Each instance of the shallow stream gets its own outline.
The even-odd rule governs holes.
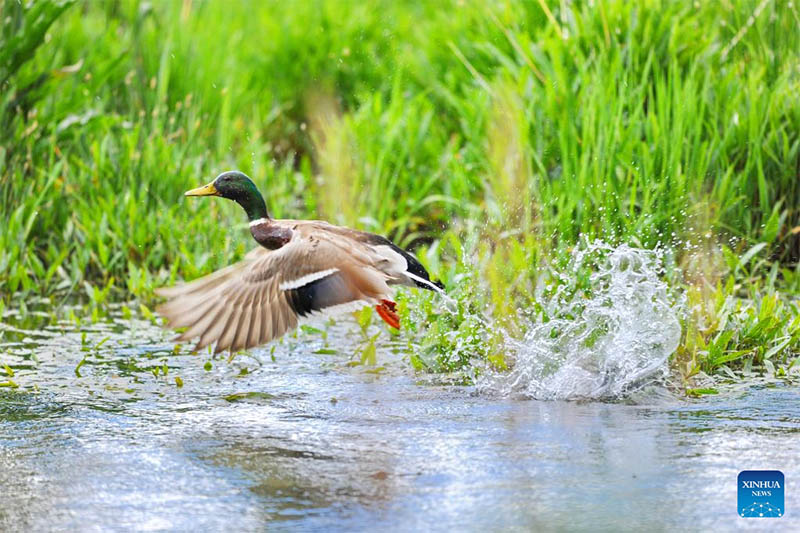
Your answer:
[[[631,399],[618,403],[542,401],[504,397],[470,387],[456,387],[420,381],[383,333],[376,367],[348,365],[351,357],[340,348],[357,343],[357,327],[346,319],[328,330],[326,341],[318,332],[302,332],[278,345],[252,351],[252,356],[211,360],[209,355],[174,351],[167,333],[145,320],[119,318],[90,325],[62,324],[39,329],[22,327],[5,318],[0,362],[11,365],[18,389],[0,388],[0,530],[51,531],[249,531],[297,528],[304,530],[518,530],[657,531],[661,530],[800,529],[800,390],[784,385],[757,385],[696,400],[682,399],[655,386],[641,390]],[[736,478],[743,469],[780,469],[786,476],[786,515],[779,519],[745,519],[737,517]]]

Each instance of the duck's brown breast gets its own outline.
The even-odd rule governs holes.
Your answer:
[[[250,230],[253,237],[260,245],[268,249],[273,250],[280,248],[290,241],[293,233],[291,229],[271,223],[270,220],[250,225]]]

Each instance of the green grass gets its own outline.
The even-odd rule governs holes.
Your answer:
[[[466,364],[466,355],[453,357],[446,331],[475,330],[466,318],[479,311],[517,332],[516,307],[532,305],[541,270],[564,259],[581,236],[652,247],[660,243],[675,250],[681,273],[673,279],[703,311],[688,313],[676,365],[684,376],[789,354],[797,348],[796,307],[787,295],[800,291],[800,178],[800,6],[781,1],[701,2],[395,2],[220,2],[80,2],[40,0],[29,6],[7,0],[2,5],[0,45],[0,221],[0,293],[7,307],[34,295],[87,294],[91,302],[134,296],[149,302],[154,286],[205,274],[242,256],[251,246],[240,211],[225,202],[184,200],[181,193],[232,167],[250,174],[266,194],[270,210],[277,217],[320,217],[388,235],[401,245],[414,247],[456,293],[462,310],[454,316],[435,318],[427,337],[438,358],[415,361],[423,367],[445,371]],[[780,324],[751,335],[748,324],[759,321],[765,305]],[[713,322],[728,309],[742,321]],[[502,356],[489,348],[482,355],[503,366]],[[788,334],[791,340],[767,358]],[[745,266],[736,262],[755,249]]]

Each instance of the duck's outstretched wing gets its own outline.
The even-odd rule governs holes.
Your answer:
[[[276,250],[255,249],[241,262],[183,285],[158,290],[157,294],[169,300],[156,310],[166,319],[170,328],[187,328],[177,339],[184,342],[198,337],[197,350],[216,343],[215,353],[226,350],[235,351],[260,345],[279,337],[297,326],[299,319],[309,315],[358,309],[366,305],[373,305],[391,294],[385,274],[373,266],[372,258],[361,250],[349,250],[339,242],[301,230],[293,233],[288,243]]]

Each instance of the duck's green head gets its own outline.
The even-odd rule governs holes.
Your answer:
[[[253,181],[246,175],[238,171],[228,171],[219,175],[210,183],[201,187],[187,191],[184,196],[218,196],[235,201],[244,208],[251,221],[268,217],[264,200]]]

